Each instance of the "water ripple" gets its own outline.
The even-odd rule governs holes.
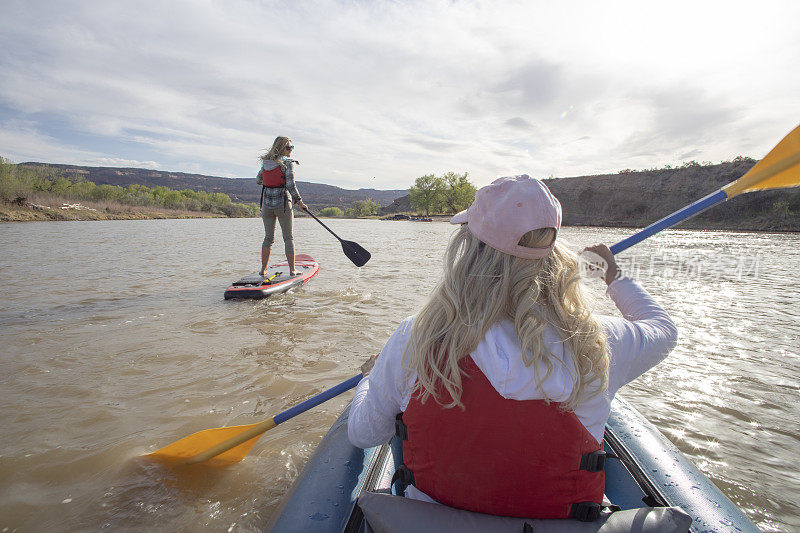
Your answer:
[[[0,248],[16,252],[0,256],[0,286],[4,287],[0,373],[4,430],[0,436],[0,515],[9,529],[218,530],[262,530],[310,454],[350,397],[343,395],[267,432],[244,462],[225,470],[167,471],[135,458],[197,430],[260,421],[357,373],[367,355],[378,352],[399,321],[417,311],[439,277],[444,246],[453,229],[449,224],[336,220],[332,224],[342,237],[356,240],[374,255],[368,266],[356,269],[342,253],[340,244],[311,219],[296,220],[296,247],[320,260],[323,269],[310,283],[294,292],[261,301],[224,301],[221,294],[229,282],[257,269],[263,229],[259,220],[233,220],[72,222],[5,225],[0,233]],[[669,310],[680,329],[680,344],[666,361],[622,390],[624,394],[765,531],[790,531],[800,528],[795,461],[798,449],[800,349],[800,288],[794,279],[800,263],[800,235],[667,231],[620,255],[620,262]],[[631,232],[625,229],[565,228],[562,236],[576,249],[598,242],[614,243]],[[29,277],[32,266],[65,275],[70,279],[38,291],[16,282]],[[599,286],[592,287],[600,311],[615,312]],[[66,257],[52,257],[52,249],[71,250]],[[274,253],[283,249],[278,235]]]

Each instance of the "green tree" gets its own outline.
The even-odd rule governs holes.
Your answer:
[[[120,202],[122,202],[125,197],[126,193],[125,189],[119,186],[113,185],[103,184],[95,187],[91,192],[91,199],[98,200],[110,200]]]
[[[59,176],[54,179],[50,182],[50,186],[49,191],[56,196],[67,196],[68,189],[72,186],[72,182],[66,178]]]
[[[342,217],[344,213],[340,208],[336,207],[328,207],[321,210],[319,214],[324,217]]]
[[[474,199],[477,189],[468,179],[468,173],[461,174],[457,174],[453,172],[448,172],[441,177],[446,187],[442,196],[445,209],[452,213],[456,213],[465,209],[471,204]]]
[[[227,194],[223,193],[213,193],[210,195],[213,203],[217,205],[223,206],[232,203],[231,198]]]
[[[409,190],[409,197],[412,207],[416,210],[424,210],[428,216],[431,211],[439,209],[442,204],[446,186],[443,179],[432,174],[428,174],[417,178],[414,185]]]
[[[184,206],[183,201],[183,197],[179,191],[169,189],[163,196],[163,201],[162,205],[165,207],[175,209],[182,209]]]
[[[365,217],[375,215],[377,214],[380,208],[380,204],[370,199],[363,200],[355,201],[352,205],[352,213],[354,218],[361,217]]]
[[[78,200],[82,200],[93,199],[97,185],[93,182],[82,179],[78,180],[75,180],[67,190],[67,195],[71,198]]]
[[[22,202],[28,198],[30,191],[24,182],[18,177],[17,167],[4,158],[0,157],[0,199],[8,202],[15,201],[18,197]]]

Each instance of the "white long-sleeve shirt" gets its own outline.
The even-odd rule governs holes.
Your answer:
[[[609,383],[607,391],[580,404],[574,411],[580,421],[598,442],[602,441],[605,425],[609,416],[611,402],[619,389],[663,360],[677,343],[677,329],[669,316],[638,283],[628,278],[613,281],[606,291],[625,318],[603,316],[597,317],[605,329],[610,356]],[[347,435],[353,445],[364,448],[387,443],[394,434],[395,416],[407,409],[417,374],[407,377],[401,361],[414,317],[409,317],[403,321],[384,346],[370,374],[359,382],[350,410]],[[563,362],[565,367],[554,365],[553,373],[543,384],[543,391],[537,386],[532,368],[526,367],[520,355],[521,346],[512,321],[505,320],[494,324],[470,356],[492,385],[504,398],[518,400],[550,399],[559,402],[565,401],[573,390],[569,372],[575,368],[565,346],[552,327],[545,327],[543,334],[548,350]],[[539,368],[539,375],[544,375],[544,365]]]

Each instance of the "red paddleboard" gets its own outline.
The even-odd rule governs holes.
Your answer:
[[[294,275],[290,274],[288,261],[270,266],[263,277],[256,273],[245,277],[235,282],[224,292],[224,299],[262,299],[275,294],[279,294],[304,284],[319,272],[319,265],[311,256],[303,254],[295,255],[295,269],[301,273]]]

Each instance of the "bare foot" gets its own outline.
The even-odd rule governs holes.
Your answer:
[[[292,270],[291,273],[291,275],[299,275],[302,273],[298,270]]]

